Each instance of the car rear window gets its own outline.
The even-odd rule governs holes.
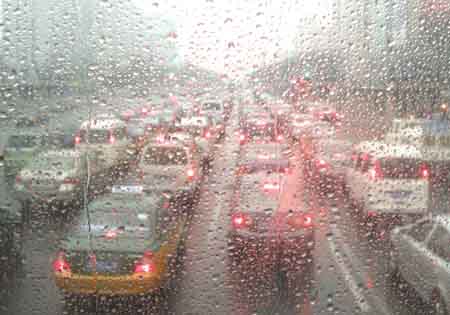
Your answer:
[[[421,170],[427,167],[426,164],[416,159],[402,159],[393,158],[389,159],[381,159],[379,163],[380,163],[381,168],[384,178],[401,179],[417,179],[421,178]]]
[[[220,111],[221,109],[221,107],[219,103],[211,102],[205,102],[207,103],[203,103],[202,108],[203,110],[207,110]]]
[[[187,154],[185,150],[181,148],[165,147],[149,147],[146,151],[144,155],[144,162],[148,165],[182,165],[187,164],[188,160]]]
[[[89,130],[89,132],[86,130],[81,130],[80,132],[80,136],[81,142],[88,142],[92,144],[101,143],[105,143],[109,141],[110,137],[110,131],[106,129],[93,129]]]

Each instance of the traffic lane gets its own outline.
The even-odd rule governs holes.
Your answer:
[[[170,300],[170,313],[179,314],[235,314],[236,310],[232,306],[232,289],[229,283],[227,264],[228,260],[227,249],[227,228],[229,220],[228,215],[233,190],[235,166],[238,158],[238,146],[234,134],[237,124],[237,118],[235,112],[227,127],[224,142],[217,148],[210,172],[203,185],[200,194],[200,198],[192,219],[190,232],[185,242],[186,247],[182,275],[174,295]]]
[[[334,213],[332,229],[333,236],[341,254],[347,258],[347,263],[359,286],[363,289],[363,293],[370,305],[378,308],[382,314],[424,314],[431,313],[429,306],[419,300],[415,293],[407,288],[404,283],[392,282],[389,276],[388,268],[389,250],[388,234],[378,238],[370,238],[370,229],[366,222],[362,219],[357,209],[352,206],[342,191],[327,193],[322,193],[318,196],[323,200],[325,207]]]

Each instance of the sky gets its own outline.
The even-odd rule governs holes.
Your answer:
[[[294,41],[299,32],[299,21],[303,18],[316,16],[322,20],[331,11],[330,6],[331,0],[251,0],[247,1],[237,0],[191,0],[187,1],[171,0],[160,1],[140,0],[132,0],[142,11],[144,15],[149,17],[161,15],[175,23],[176,31],[176,41],[182,60],[213,70],[230,74],[239,74],[243,72],[249,72],[254,67],[281,60],[285,57],[294,53],[295,49]]]

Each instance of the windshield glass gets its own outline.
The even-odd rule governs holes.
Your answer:
[[[0,315],[151,314],[192,315],[389,314],[450,314],[450,270],[445,222],[450,221],[450,0],[67,0],[0,0]],[[136,215],[145,209],[127,206],[140,196],[109,196],[112,187],[124,182],[137,182],[161,204],[161,216],[151,221],[154,241],[133,241],[140,230]],[[410,232],[415,223],[428,218],[444,226],[440,230],[428,226],[423,237]],[[73,151],[78,160],[72,171],[72,160],[46,157]],[[123,199],[125,212],[117,216],[107,212]],[[129,239],[99,236],[123,226],[119,234]],[[14,223],[1,221],[6,211],[20,217]],[[92,205],[104,199],[98,217]],[[74,240],[70,235],[82,225],[84,230]]]

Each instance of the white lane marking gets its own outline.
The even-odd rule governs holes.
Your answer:
[[[334,259],[338,266],[350,291],[351,291],[354,297],[356,302],[360,308],[362,312],[367,312],[371,309],[364,296],[362,292],[362,288],[360,288],[357,284],[350,271],[347,267],[343,259],[337,250],[336,245],[332,238],[328,243],[333,255]],[[337,235],[335,234],[336,228],[335,230],[330,223],[330,227],[333,231],[333,235]],[[347,257],[352,257],[351,255]]]
[[[340,241],[339,245],[346,257],[351,257],[352,261],[354,261],[356,266],[360,266],[362,269],[362,265],[353,253],[349,246],[344,242]],[[371,294],[370,299],[374,301],[377,306],[377,309],[381,311],[384,314],[393,314],[388,309],[383,300],[379,298],[377,294]],[[334,224],[330,224],[330,229],[332,230],[332,234],[334,235],[336,240],[343,240],[340,230],[335,227]],[[335,252],[336,247],[333,238],[329,243],[331,248],[332,245]],[[366,272],[363,270],[358,271],[363,275],[362,280],[367,278]],[[348,270],[341,256],[340,258],[342,264],[343,264],[344,268]],[[365,303],[366,299],[362,293],[359,293],[363,296],[364,301]],[[355,282],[354,278],[352,277],[353,282]],[[358,286],[358,290],[361,291],[361,290]],[[373,291],[375,289],[370,289]]]

